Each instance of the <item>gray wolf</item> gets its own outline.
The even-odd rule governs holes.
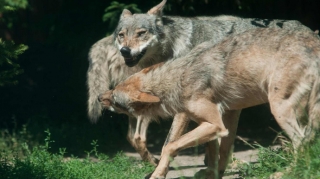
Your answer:
[[[226,128],[223,119],[224,114],[231,110],[237,110],[265,103],[269,103],[271,111],[275,119],[291,140],[296,150],[302,143],[309,140],[314,136],[315,131],[319,129],[320,101],[320,37],[311,31],[302,31],[267,28],[249,30],[240,34],[230,36],[218,44],[207,42],[200,44],[185,56],[159,65],[149,67],[131,76],[111,90],[100,96],[102,103],[107,107],[111,106],[118,111],[131,114],[137,118],[149,119],[166,118],[173,116],[178,113],[183,113],[199,124],[198,127],[175,140],[168,143],[163,149],[160,161],[150,178],[164,178],[168,170],[170,158],[175,156],[180,150],[227,136],[230,129]],[[209,171],[207,177],[219,176],[217,170]]]
[[[231,16],[203,17],[186,18],[180,17],[162,15],[162,9],[167,1],[163,0],[161,3],[152,8],[146,14],[132,14],[129,10],[124,10],[120,17],[119,23],[113,35],[102,39],[92,46],[89,55],[89,68],[87,74],[88,96],[88,112],[90,119],[94,122],[98,120],[102,113],[102,107],[98,100],[98,95],[114,87],[132,74],[148,66],[186,55],[192,48],[201,43],[208,40],[215,44],[221,41],[223,38],[232,34],[240,33],[248,29],[259,28],[268,28],[270,27],[306,31],[310,30],[297,21],[254,19],[247,19]],[[146,132],[148,124],[134,118],[130,115],[127,139],[131,144],[139,153],[143,159],[149,161],[155,165],[157,161],[146,148]],[[174,140],[176,135],[183,133],[183,126],[187,126],[187,122],[183,119],[184,115],[175,116],[173,126],[180,126],[176,128],[171,128],[168,136],[167,141]],[[240,111],[234,111],[229,118],[238,118]],[[224,147],[223,141],[220,147]],[[229,148],[227,144],[226,148]]]

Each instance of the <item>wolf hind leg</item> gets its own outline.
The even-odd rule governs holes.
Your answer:
[[[233,146],[236,135],[241,110],[227,110],[222,116],[225,127],[229,130],[229,135],[220,139],[220,144],[214,141],[210,141],[206,146],[206,151],[205,164],[210,168],[215,168],[217,164],[213,162],[210,163],[209,161],[215,161],[217,160],[213,157],[219,156],[218,168],[219,174],[219,178],[222,178],[228,164],[229,159],[231,154],[232,154]],[[219,155],[215,155],[218,151]]]
[[[317,133],[320,135],[320,130],[319,132],[320,126],[320,79],[316,79],[311,92],[310,97],[308,103],[309,101],[308,122],[305,132],[305,136],[306,136],[303,142],[308,142],[312,141],[315,137]]]
[[[274,117],[279,125],[284,131],[288,136],[292,142],[294,148],[296,151],[301,144],[302,140],[304,137],[304,127],[300,126],[298,121],[300,121],[299,117],[303,116],[303,114],[299,114],[300,110],[296,110],[295,106],[290,99],[285,99],[271,96],[269,99],[271,111]]]
[[[230,134],[226,137],[221,138],[221,142],[219,150],[219,157],[220,155],[219,161],[219,165],[218,169],[219,173],[219,177],[222,178],[228,164],[228,163],[230,156],[232,153],[235,137],[236,139],[236,135],[238,124],[239,119],[241,111],[242,110],[233,110],[231,111],[225,111],[224,115],[222,116],[225,127],[228,129],[229,133]]]
[[[309,117],[309,122],[307,126],[306,125],[305,134],[305,138],[303,139],[303,143],[306,143],[311,142],[315,139],[316,135],[320,136],[320,125],[319,127],[320,119],[320,104],[317,104],[317,109],[314,109],[310,112]]]

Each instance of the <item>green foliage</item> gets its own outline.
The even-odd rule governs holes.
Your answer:
[[[21,157],[25,156],[26,154],[26,150],[24,150],[26,142],[27,143],[33,146],[38,144],[36,142],[32,140],[32,136],[27,129],[27,126],[25,125],[22,126],[22,129],[19,129],[19,131],[16,125],[15,126],[10,132],[8,129],[4,129],[0,131],[0,149],[9,156],[15,155]]]
[[[297,153],[294,153],[291,146],[288,147],[292,150],[284,150],[280,148],[265,148],[259,145],[255,145],[259,147],[258,159],[256,163],[241,163],[239,166],[240,176],[243,178],[270,178],[270,175],[273,175],[277,172],[282,173],[280,178],[287,179],[316,179],[320,178],[320,170],[319,172],[320,164],[320,138],[316,136],[316,140],[314,142],[306,144],[299,149]]]
[[[270,147],[266,148],[260,145],[256,144],[255,145],[259,150],[257,163],[244,163],[240,164],[239,171],[240,169],[240,176],[244,178],[269,178],[270,175],[276,172],[284,170],[291,163],[293,159],[293,155],[290,151],[286,151],[281,148],[272,148]]]
[[[109,25],[112,26],[116,26],[114,25],[118,22],[121,12],[122,14],[123,9],[127,9],[132,11],[132,13],[140,13],[141,11],[136,4],[128,4],[120,3],[117,1],[112,1],[110,5],[105,9],[105,13],[102,18],[104,22],[105,21],[109,21]]]
[[[319,179],[320,177],[320,141],[319,134],[315,141],[310,144],[312,145],[305,145],[302,150],[298,152],[296,157],[296,161],[292,166],[289,171],[290,172],[286,172],[283,178],[288,179],[294,178],[305,179]]]
[[[0,13],[8,11],[12,11],[18,9],[25,9],[28,5],[28,1],[26,0],[0,0]]]
[[[45,140],[45,144],[34,148],[31,152],[25,144],[24,148],[29,154],[24,158],[16,156],[10,157],[4,153],[0,153],[0,175],[2,179],[16,179],[25,178],[40,179],[44,178],[57,179],[65,178],[80,179],[93,178],[100,179],[118,179],[137,178],[141,178],[146,174],[152,171],[153,167],[146,163],[129,158],[120,152],[111,158],[105,155],[99,154],[97,151],[97,141],[92,142],[93,150],[89,152],[87,158],[81,159],[75,157],[65,158],[66,149],[60,149],[59,154],[53,154],[49,152],[50,144],[54,142],[50,138],[50,132],[46,130],[47,136]],[[95,158],[91,157],[91,153],[95,155]]]
[[[20,65],[14,60],[18,58],[18,55],[22,54],[28,47],[27,46],[22,44],[18,45],[15,45],[13,41],[5,41],[0,38],[0,86],[2,86],[10,84],[17,84],[17,80],[13,79],[18,75],[20,74],[24,71],[20,68]],[[0,0],[0,14],[4,13],[8,11],[13,11],[21,8],[24,9],[26,8],[28,4],[28,0]],[[11,16],[7,17],[9,16],[4,17],[0,16],[0,22],[5,23],[8,28],[12,27],[13,21]]]
[[[29,47],[27,46],[22,44],[18,45],[15,45],[13,41],[4,41],[0,38],[0,86],[2,86],[10,84],[17,84],[17,80],[13,79],[18,75],[20,74],[24,71],[20,68],[20,65],[14,60],[18,58],[18,56],[21,54]]]

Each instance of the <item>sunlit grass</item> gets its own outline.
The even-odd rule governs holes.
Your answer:
[[[296,156],[295,157],[296,162],[293,162],[293,164],[291,168],[287,171],[283,177],[284,178],[288,179],[292,178],[307,179],[319,179],[320,177],[320,139],[318,134],[315,141],[310,144],[303,147],[302,151],[298,152]]]
[[[257,162],[253,163],[240,163],[239,168],[241,178],[257,178],[261,179],[266,178],[266,179],[273,178],[296,179],[320,179],[320,140],[318,135],[312,143],[305,144],[299,149],[297,153],[293,153],[292,146],[288,143],[281,148],[270,148],[272,147],[265,148],[260,145],[256,144],[256,148],[259,149],[258,158]]]

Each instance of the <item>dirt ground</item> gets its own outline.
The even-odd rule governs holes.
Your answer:
[[[198,155],[179,155],[172,161],[170,165],[170,169],[166,177],[166,179],[180,179],[180,177],[184,177],[184,179],[193,179],[196,172],[200,170],[205,168],[204,161],[203,163],[204,157],[204,153],[202,153]],[[235,152],[234,157],[239,160],[248,162],[252,162],[256,161],[257,157],[257,150],[248,150],[244,151]],[[234,169],[231,163],[223,179],[232,179],[239,178],[236,167]],[[140,157],[137,153],[125,152],[126,155],[131,157],[140,158]],[[155,156],[159,158],[159,154]]]
[[[174,158],[170,165],[170,169],[165,179],[180,179],[182,176],[185,179],[197,179],[193,177],[200,169],[205,169],[204,160],[204,146],[200,146],[196,149],[197,148],[190,149],[186,151],[181,152],[178,156]],[[246,162],[256,162],[257,160],[258,149],[253,149],[244,142],[254,143],[256,141],[249,140],[249,139],[238,136],[236,140],[235,145],[233,156],[237,161]],[[240,178],[238,173],[237,166],[236,162],[229,164],[224,176],[223,179],[236,179]],[[140,159],[139,153],[131,152],[125,152],[126,156],[134,157]],[[161,157],[158,155],[154,155],[158,158]],[[277,144],[272,146],[278,146]]]

